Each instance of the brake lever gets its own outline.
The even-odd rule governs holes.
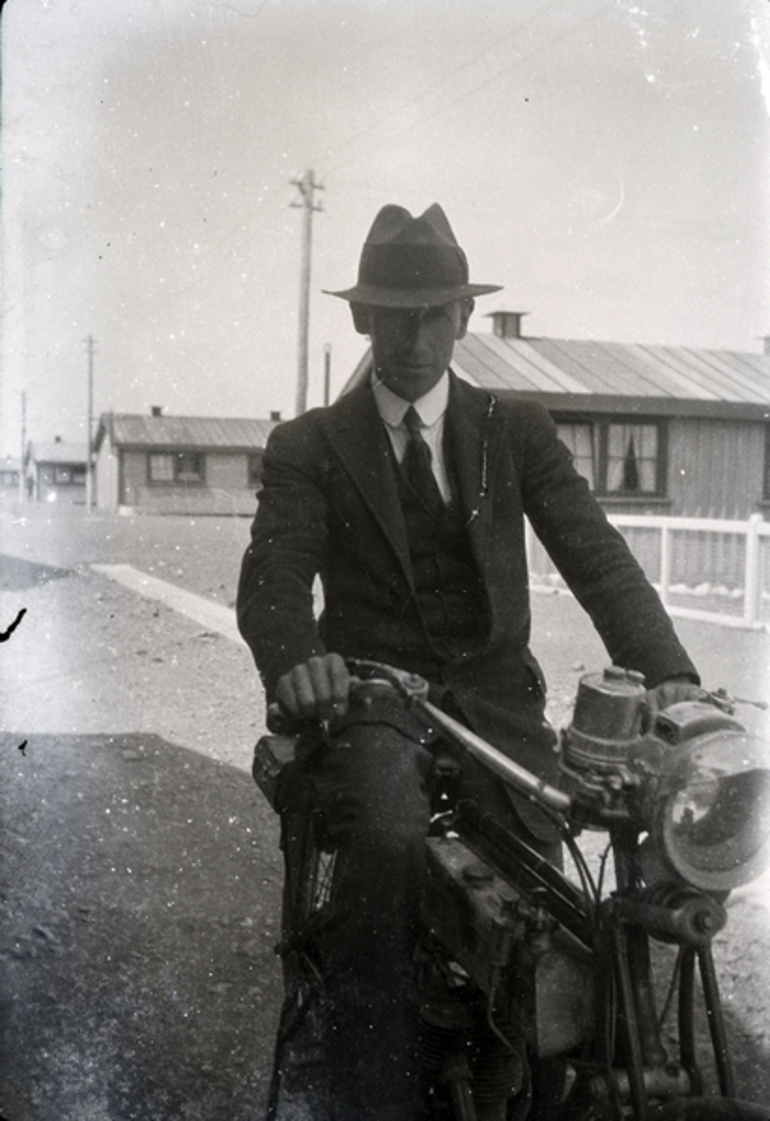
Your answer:
[[[429,692],[429,685],[426,679],[416,674],[408,672],[386,664],[364,659],[348,659],[346,663],[350,672],[354,674],[363,680],[382,680],[393,686],[401,695],[404,699],[410,702],[427,699]]]
[[[770,706],[767,702],[738,697],[730,695],[725,688],[721,687],[714,691],[708,692],[707,697],[709,701],[729,715],[733,714],[737,705],[747,705],[758,709],[765,712]]]
[[[315,731],[322,727],[321,722],[314,718],[308,719],[295,718],[278,702],[272,702],[268,707],[266,717],[266,725],[269,732],[274,735],[291,736],[296,736]]]
[[[504,754],[492,745],[429,701],[429,685],[423,677],[381,663],[351,660],[347,665],[362,674],[372,674],[392,684],[408,702],[418,708],[421,714],[429,719],[433,727],[443,731],[512,786],[535,802],[563,814],[569,810],[572,803],[569,795],[545,782]]]

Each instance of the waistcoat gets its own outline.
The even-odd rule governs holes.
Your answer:
[[[440,665],[474,649],[485,640],[489,625],[489,614],[487,597],[474,559],[462,509],[456,501],[451,501],[440,515],[432,515],[406,479],[402,470],[397,467],[398,483],[406,529],[419,609],[432,650]]]

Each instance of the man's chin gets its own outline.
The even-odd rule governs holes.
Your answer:
[[[415,400],[427,393],[440,380],[442,372],[437,372],[434,367],[426,366],[402,366],[383,374],[382,382],[395,393],[407,400]]]

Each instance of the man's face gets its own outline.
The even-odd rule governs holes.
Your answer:
[[[473,309],[473,300],[467,299],[427,308],[392,308],[370,307],[366,309],[368,314],[368,333],[371,339],[375,373],[390,390],[405,400],[414,401],[426,393],[438,382],[450,363],[455,342],[466,334],[469,317]]]

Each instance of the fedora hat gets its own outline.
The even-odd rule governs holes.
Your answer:
[[[361,253],[357,284],[348,290],[326,292],[355,304],[386,307],[415,307],[440,305],[455,300],[499,291],[502,286],[470,284],[467,258],[459,246],[443,209],[435,203],[416,219],[403,207],[389,203],[381,209],[374,220]]]

